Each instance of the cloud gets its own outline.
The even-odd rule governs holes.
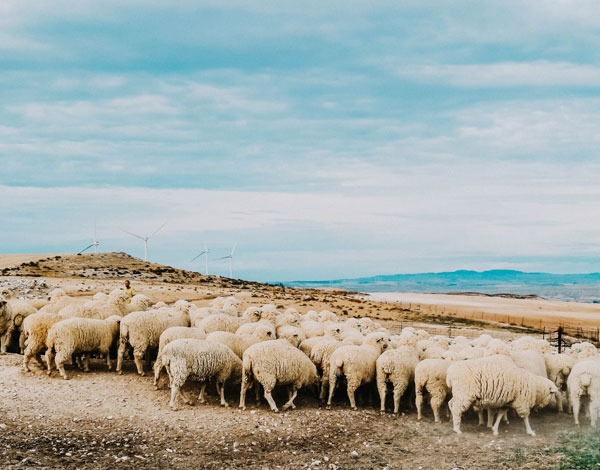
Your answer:
[[[600,67],[595,65],[558,62],[539,61],[535,62],[509,62],[486,64],[440,64],[406,65],[400,63],[395,59],[387,59],[386,67],[398,76],[419,82],[445,84],[458,87],[477,88],[538,87],[561,86],[588,87],[596,88],[600,80]]]

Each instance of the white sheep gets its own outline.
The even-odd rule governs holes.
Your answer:
[[[559,412],[563,412],[563,396],[562,389],[566,386],[567,380],[572,368],[576,362],[574,358],[567,354],[544,353],[543,356],[546,367],[547,377],[554,382],[559,390],[557,397],[557,407]]]
[[[380,411],[385,413],[385,405],[388,381],[393,385],[393,393],[394,413],[398,415],[401,397],[405,392],[409,384],[413,381],[415,368],[419,361],[419,357],[415,348],[404,346],[397,349],[389,349],[383,352],[376,360],[376,378],[377,386],[380,398]]]
[[[302,341],[306,339],[303,332],[300,328],[288,325],[279,328],[277,335],[278,339],[284,339],[286,340],[295,347],[298,347]]]
[[[599,357],[598,349],[591,343],[586,341],[581,342],[572,344],[566,352],[577,360],[582,359]]]
[[[226,313],[219,313],[208,315],[208,316],[197,321],[194,326],[202,328],[207,334],[216,331],[227,331],[235,333],[242,324],[252,322],[258,322],[261,317],[261,313],[259,309],[258,311],[251,311],[241,317],[233,316]]]
[[[591,426],[596,427],[597,422],[600,411],[600,358],[593,358],[591,359],[584,359],[576,363],[572,368],[567,380],[567,388],[570,405],[573,411],[574,423],[579,427],[579,415],[582,398],[587,398],[588,403]]]
[[[449,393],[449,388],[446,383],[446,376],[448,367],[452,364],[452,361],[444,359],[425,359],[416,365],[414,374],[417,415],[418,420],[422,420],[422,408],[424,400],[423,393],[424,389],[429,395],[430,403],[434,416],[434,421],[439,424],[440,420],[440,410],[446,399]]]
[[[181,393],[186,403],[191,403],[182,392],[181,388],[189,378],[201,381],[201,388],[198,400],[201,404],[205,402],[204,396],[207,380],[215,379],[217,390],[220,396],[220,402],[222,406],[229,406],[224,397],[225,383],[230,379],[239,382],[242,370],[242,361],[226,346],[219,343],[199,339],[181,338],[173,341],[166,345],[157,361],[158,365],[155,369],[154,383],[157,383],[162,369],[167,368],[171,385],[171,393],[170,406],[172,410],[177,410],[177,397]]]
[[[63,319],[59,314],[50,312],[37,312],[24,319],[22,326],[22,330],[25,340],[25,344],[23,364],[23,369],[30,372],[29,364],[32,357],[35,357],[39,365],[44,368],[47,366],[42,362],[41,353],[46,350],[46,342],[48,331],[54,324]]]
[[[456,433],[461,433],[460,427],[462,415],[467,409],[473,405],[498,409],[510,407],[523,419],[527,434],[535,436],[535,432],[531,428],[529,421],[529,413],[534,406],[543,407],[549,404],[553,397],[558,391],[555,384],[546,378],[535,375],[528,371],[517,366],[506,356],[498,355],[478,359],[454,362],[447,370],[447,385],[452,389],[452,396],[449,405],[453,420],[453,428]],[[499,423],[504,414],[500,412],[492,428],[494,435],[498,434]]]
[[[243,354],[243,368],[239,407],[245,410],[245,399],[247,390],[254,380],[264,388],[264,396],[269,404],[272,411],[279,412],[272,395],[273,388],[278,385],[289,385],[288,401],[283,405],[282,409],[295,408],[294,401],[299,390],[303,387],[317,384],[318,380],[316,367],[305,354],[285,340],[279,339],[272,341],[260,342],[249,347]]]
[[[62,320],[54,324],[48,332],[46,343],[47,350],[46,357],[49,376],[51,374],[53,357],[60,375],[66,380],[68,378],[63,364],[72,359],[73,354],[97,352],[105,355],[108,369],[112,367],[109,351],[116,339],[119,331],[120,316],[116,315],[104,320],[84,318],[74,318]],[[84,362],[84,371],[89,371],[89,354],[85,355]]]
[[[389,335],[377,332],[368,334],[361,346],[353,345],[343,346],[335,350],[332,354],[330,360],[329,383],[329,393],[327,406],[330,407],[339,376],[345,376],[347,384],[347,393],[350,403],[351,408],[355,410],[357,409],[355,401],[355,392],[358,387],[364,384],[372,383],[375,379],[376,371],[376,361],[380,354],[390,346],[391,340]]]
[[[4,297],[0,297],[0,354],[4,354],[6,353],[11,340],[12,334],[15,328],[15,320],[13,317],[12,305]]]
[[[276,336],[272,332],[271,328],[266,325],[261,325],[251,334],[242,334],[220,331],[213,332],[207,335],[206,340],[211,341],[218,342],[227,346],[241,359],[245,350],[252,345],[262,341],[275,340]]]
[[[165,329],[160,335],[157,355],[157,359],[154,365],[154,369],[159,366],[159,359],[165,346],[176,339],[184,338],[193,339],[206,339],[207,336],[203,329],[184,326],[175,326]],[[154,382],[155,389],[158,389],[158,383]]]
[[[189,318],[189,314],[173,308],[164,307],[157,310],[150,310],[130,313],[123,318],[120,324],[120,336],[116,371],[121,375],[123,359],[128,343],[133,349],[134,361],[139,375],[144,376],[143,358],[146,352],[149,347],[158,347],[160,336],[165,329],[174,326],[190,326]]]

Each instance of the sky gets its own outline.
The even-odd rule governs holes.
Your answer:
[[[234,245],[233,278],[270,282],[350,278],[383,274],[496,269],[566,273],[600,272],[600,17],[596,1],[338,1],[169,1],[3,0],[0,6],[0,253],[76,253],[97,239],[99,251],[122,251],[143,259],[144,242],[126,232],[148,237],[148,260],[204,273],[205,257],[193,258],[208,247],[208,274],[229,275],[229,255]]]

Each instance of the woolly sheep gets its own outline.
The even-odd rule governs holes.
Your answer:
[[[289,385],[288,401],[283,405],[282,409],[295,408],[294,401],[299,390],[303,387],[317,384],[318,379],[316,367],[305,354],[291,345],[286,340],[278,339],[278,340],[263,342],[252,345],[243,353],[243,368],[239,407],[245,410],[245,398],[248,387],[256,380],[264,389],[264,396],[272,411],[279,412],[271,393],[276,385]]]
[[[150,308],[151,303],[151,299],[147,296],[143,294],[140,293],[133,295],[130,302],[125,305],[127,313],[138,311],[144,311]]]
[[[525,349],[521,350],[514,350],[510,351],[509,356],[517,366],[525,369],[536,375],[547,378],[546,364],[543,355],[536,350],[532,349]]]
[[[403,346],[397,349],[389,349],[383,352],[376,360],[376,378],[377,386],[380,398],[380,411],[385,413],[385,402],[388,382],[392,383],[393,387],[393,393],[394,413],[398,414],[399,410],[400,400],[402,396],[414,378],[414,374],[415,368],[419,361],[419,357],[415,348]]]
[[[139,375],[145,376],[142,359],[149,347],[157,347],[161,333],[168,328],[174,326],[190,326],[188,313],[179,311],[179,310],[166,307],[161,309],[130,313],[123,318],[120,324],[120,336],[116,371],[121,375],[122,369],[123,357],[128,344],[133,348],[134,361]]]
[[[26,346],[24,350],[23,369],[30,372],[29,363],[34,356],[41,367],[46,367],[41,358],[41,353],[46,350],[46,342],[48,331],[54,324],[63,319],[59,314],[50,312],[37,312],[27,317],[23,322],[22,329]]]
[[[252,334],[241,334],[219,331],[210,333],[206,338],[209,341],[218,342],[227,346],[241,359],[246,349],[256,343],[269,340],[275,340],[276,336],[272,332],[271,328],[266,325],[259,325]]]
[[[176,339],[184,338],[193,339],[206,339],[207,335],[202,328],[198,328],[183,326],[174,326],[166,329],[160,334],[157,355],[157,359],[154,365],[155,372],[157,366],[158,368],[160,363],[159,359],[165,346]],[[158,389],[158,382],[154,382],[155,389]]]
[[[212,314],[196,322],[194,326],[202,328],[207,334],[216,331],[227,331],[235,333],[242,324],[250,322],[258,322],[261,317],[261,311],[252,311],[246,316],[238,317],[230,315],[226,313],[220,313]]]
[[[557,397],[557,407],[559,412],[563,412],[563,397],[562,390],[565,385],[566,387],[567,379],[575,362],[575,359],[567,354],[544,353],[543,356],[545,362],[547,377],[554,382],[559,390]]]
[[[449,392],[449,388],[446,383],[446,376],[448,367],[452,364],[452,361],[443,359],[425,359],[416,365],[414,374],[417,416],[418,421],[422,419],[423,393],[424,389],[428,392],[430,399],[430,403],[434,416],[434,421],[439,424],[440,420],[440,410]]]
[[[84,318],[75,318],[62,320],[54,324],[48,332],[46,344],[47,349],[46,358],[49,376],[51,374],[53,357],[60,374],[65,380],[69,379],[64,368],[64,363],[71,359],[74,353],[85,353],[98,352],[105,355],[108,371],[112,366],[109,351],[116,339],[119,331],[120,316],[116,315],[104,320]],[[89,356],[86,355],[84,361],[84,371],[89,371]]]
[[[590,342],[584,341],[585,342],[573,343],[567,351],[567,353],[576,359],[580,359],[593,358],[599,355],[598,349],[592,344]]]
[[[235,332],[237,334],[253,334],[259,328],[267,327],[272,333],[272,337],[276,337],[276,329],[274,325],[269,320],[262,319],[257,322],[247,323],[242,324]]]
[[[478,359],[454,362],[447,370],[447,385],[452,389],[452,396],[449,405],[453,420],[453,428],[456,433],[461,433],[460,427],[462,414],[471,406],[475,404],[481,407],[502,408],[511,407],[523,419],[527,434],[535,436],[535,432],[531,428],[529,421],[530,410],[535,406],[542,407],[547,406],[558,390],[553,382],[546,378],[535,375],[528,371],[517,366],[506,356],[497,355]],[[505,415],[500,412],[492,428],[494,435],[498,434],[499,421]]]
[[[335,350],[332,354],[330,360],[329,385],[329,393],[327,406],[330,407],[339,376],[345,376],[347,384],[347,393],[350,403],[351,408],[355,410],[357,409],[355,401],[355,391],[360,386],[374,381],[376,373],[376,361],[382,352],[388,348],[391,343],[390,336],[383,333],[370,333],[365,339],[362,345],[358,346],[354,345],[343,346]]]
[[[574,423],[579,427],[579,415],[582,398],[587,398],[588,401],[591,426],[596,427],[597,422],[600,411],[600,358],[579,360],[572,368],[567,380],[567,386],[569,401],[573,411]]]
[[[300,328],[292,326],[284,326],[279,329],[277,333],[278,339],[284,339],[288,341],[292,345],[297,348],[301,343],[302,341],[306,339],[303,332]]]
[[[12,335],[16,327],[16,322],[21,321],[22,317],[16,318],[14,317],[12,307],[8,300],[3,297],[0,297],[0,354],[4,354],[6,353],[11,341]]]
[[[220,402],[222,406],[229,406],[225,399],[224,392],[226,382],[231,379],[239,381],[242,369],[242,362],[228,347],[219,343],[199,339],[181,338],[173,341],[166,345],[157,361],[158,365],[155,369],[154,383],[157,383],[162,369],[167,368],[170,377],[171,391],[170,406],[173,411],[177,410],[177,399],[180,393],[187,404],[191,403],[182,392],[181,388],[188,378],[201,381],[201,388],[198,400],[201,404],[205,402],[204,396],[207,380],[215,379],[217,390],[220,396]]]
[[[25,300],[21,299],[11,299],[0,295],[0,354],[4,354],[10,348],[13,336],[16,332],[20,333],[19,345],[21,354],[24,348],[24,338],[22,334],[21,326],[24,319],[37,311],[34,307]]]

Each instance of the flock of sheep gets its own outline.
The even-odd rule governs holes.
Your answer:
[[[208,381],[215,382],[222,406],[228,406],[224,393],[226,383],[241,383],[239,407],[245,409],[247,391],[253,387],[258,401],[260,389],[273,412],[279,410],[272,394],[276,386],[287,386],[288,399],[281,409],[295,408],[294,401],[300,388],[313,387],[330,408],[337,387],[344,382],[351,408],[357,409],[355,394],[358,388],[372,383],[378,389],[381,411],[385,413],[388,388],[393,390],[393,412],[398,413],[402,396],[413,386],[418,419],[422,419],[423,405],[427,398],[437,423],[442,408],[447,402],[455,432],[460,433],[462,414],[472,407],[478,413],[480,424],[486,424],[497,434],[501,420],[507,420],[509,408],[523,419],[528,434],[535,435],[529,423],[531,409],[553,406],[562,413],[565,392],[577,426],[582,405],[595,428],[600,410],[600,353],[592,343],[577,343],[562,354],[557,354],[546,340],[523,336],[508,342],[483,334],[477,338],[433,336],[422,330],[404,328],[400,334],[393,334],[370,318],[350,318],[344,321],[328,310],[300,313],[293,307],[281,312],[272,304],[249,307],[241,312],[236,297],[218,297],[207,307],[199,307],[182,299],[169,306],[162,302],[152,305],[148,297],[137,293],[128,304],[124,291],[118,288],[108,294],[98,293],[90,300],[71,297],[61,288],[53,290],[49,300],[38,302],[0,297],[0,351],[4,354],[18,331],[24,371],[29,371],[32,358],[51,375],[54,368],[67,380],[66,363],[89,370],[89,359],[92,354],[102,355],[111,370],[111,347],[118,345],[116,371],[122,373],[124,359],[132,353],[138,374],[145,375],[150,351],[158,348],[154,369],[154,387],[160,388],[162,371],[167,371],[171,392],[170,407],[176,411],[180,400],[192,403],[181,388],[189,378],[202,383],[198,401],[204,403]]]

